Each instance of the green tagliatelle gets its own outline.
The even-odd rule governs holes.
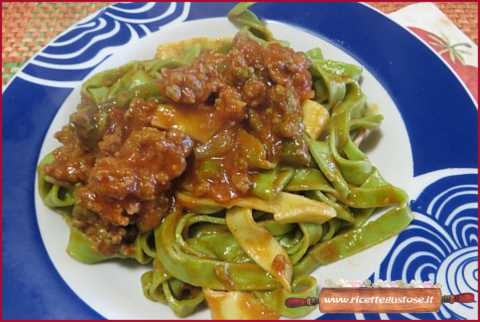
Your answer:
[[[40,162],[38,166],[38,185],[39,193],[45,205],[58,211],[64,213],[70,213],[75,201],[73,195],[73,187],[66,185],[61,185],[52,178],[44,173],[43,168],[54,161],[54,157],[52,153],[45,156]]]
[[[249,162],[259,170],[252,176],[253,186],[249,195],[224,204],[209,199],[199,198],[186,191],[176,191],[176,201],[183,206],[175,208],[154,231],[139,233],[133,243],[133,250],[106,256],[97,249],[88,235],[72,224],[73,212],[83,211],[75,201],[75,186],[59,182],[45,174],[44,167],[54,161],[54,154],[48,154],[39,164],[38,179],[40,195],[47,206],[63,214],[71,230],[67,252],[78,261],[91,264],[111,259],[134,259],[137,263],[153,265],[152,270],[142,274],[141,283],[145,296],[150,300],[167,304],[180,318],[192,314],[207,301],[215,316],[225,316],[224,312],[242,312],[242,307],[238,299],[247,298],[255,308],[292,318],[302,317],[313,311],[314,307],[289,308],[284,305],[288,297],[318,297],[317,281],[309,274],[319,267],[358,253],[401,232],[412,220],[406,193],[386,181],[359,147],[361,138],[378,127],[383,118],[368,101],[361,89],[361,67],[325,58],[318,47],[305,53],[312,63],[310,71],[313,79],[315,98],[306,101],[303,109],[305,130],[304,139],[308,146],[303,156],[297,153],[298,142],[290,141],[283,146],[282,159],[277,163],[267,162],[265,155],[249,155]],[[93,126],[82,124],[89,144],[98,141],[106,126],[106,111],[113,106],[125,106],[135,97],[154,98],[159,102],[163,101],[156,83],[162,69],[190,64],[203,51],[198,42],[183,49],[184,54],[147,61],[134,61],[118,68],[96,74],[82,85],[82,94],[93,102],[97,123]],[[240,3],[227,16],[240,30],[265,46],[276,41],[264,22],[249,9],[253,3]],[[217,171],[211,161],[203,165],[202,171]],[[381,214],[373,220],[373,214]]]
[[[201,50],[200,46],[193,46],[184,50],[183,56],[177,57],[171,57],[142,61],[135,61],[114,69],[104,71],[96,74],[85,82],[82,86],[82,94],[90,98],[98,105],[109,103],[124,107],[133,97],[156,97],[160,98],[159,89],[156,82],[163,68],[174,68],[191,63],[200,54]]]
[[[160,302],[168,305],[179,317],[184,317],[192,314],[195,310],[204,300],[203,294],[200,288],[192,286],[184,282],[169,275],[162,266],[159,260],[154,260],[154,270],[143,274],[141,278],[142,287],[145,297],[153,301]]]
[[[272,33],[267,27],[265,23],[260,19],[251,11],[249,9],[255,2],[244,2],[237,5],[229,12],[228,17],[230,21],[243,31],[247,32],[251,37],[263,44],[274,39]]]

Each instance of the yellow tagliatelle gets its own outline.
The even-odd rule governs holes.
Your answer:
[[[251,209],[245,208],[232,208],[227,211],[226,216],[226,222],[227,226],[242,248],[258,265],[278,279],[285,289],[290,290],[290,286],[293,268],[291,262],[285,249],[281,247],[277,240],[273,237],[269,231],[255,222],[253,218]]]
[[[189,193],[181,192],[176,196],[181,204],[192,211],[201,213],[212,211],[217,211],[223,208],[230,208],[235,206],[254,209],[273,214],[275,221],[279,223],[297,223],[301,222],[312,223],[323,223],[335,217],[336,213],[334,208],[325,203],[308,198],[295,194],[283,192],[278,193],[272,200],[265,200],[253,197],[248,197],[240,198],[226,204],[221,204],[209,199],[192,197]]]
[[[204,289],[204,295],[211,311],[212,318],[216,320],[229,320],[233,319],[244,320],[275,320],[279,318],[279,313],[267,307],[251,293],[234,291],[227,292]]]
[[[303,122],[305,126],[305,131],[311,138],[315,139],[319,138],[322,133],[326,128],[329,117],[329,113],[327,109],[319,103],[311,100],[307,100],[303,105]]]

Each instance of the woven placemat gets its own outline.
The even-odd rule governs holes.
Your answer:
[[[2,40],[3,44],[2,57],[2,85],[6,83],[30,57],[42,48],[52,39],[74,23],[101,8],[111,4],[106,2],[72,3],[2,3]],[[477,44],[477,26],[478,22],[476,2],[450,2],[448,3],[437,3],[439,8]],[[384,12],[389,13],[409,4],[408,2],[396,2],[380,3],[376,2],[371,4]]]
[[[28,3],[2,3],[2,80],[2,84],[6,84],[11,77],[16,73],[25,62],[56,36],[81,19],[110,4],[103,2],[75,3],[39,3],[32,2]]]
[[[477,30],[478,30],[477,2],[436,2],[435,4],[447,15],[452,22],[456,25],[471,39],[478,44]],[[376,2],[374,3],[369,3],[385,13],[389,13],[416,2]]]

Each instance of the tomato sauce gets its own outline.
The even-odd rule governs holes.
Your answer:
[[[299,140],[303,137],[302,102],[313,97],[311,76],[309,72],[310,62],[303,54],[274,42],[263,46],[243,33],[238,33],[233,40],[231,49],[225,53],[205,49],[191,65],[162,70],[158,83],[161,95],[166,101],[160,102],[154,99],[134,98],[126,108],[115,106],[97,106],[85,97],[68,125],[55,135],[63,145],[54,151],[54,162],[44,167],[46,174],[62,185],[75,185],[76,208],[73,223],[98,242],[97,247],[105,253],[111,253],[139,232],[151,230],[157,226],[174,203],[174,189],[188,190],[197,196],[208,197],[220,202],[226,202],[249,193],[253,183],[250,175],[260,170],[274,167],[279,161],[283,143],[287,140]]]

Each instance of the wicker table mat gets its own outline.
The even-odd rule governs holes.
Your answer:
[[[3,44],[2,57],[2,85],[6,83],[23,64],[27,60],[57,35],[74,23],[110,3],[89,2],[91,3],[2,3],[2,40]],[[476,2],[445,2],[436,4],[456,25],[476,43],[478,43],[477,34],[477,26],[478,22]],[[400,3],[396,2],[377,3],[370,3],[385,13],[389,13],[409,4],[405,2]]]

